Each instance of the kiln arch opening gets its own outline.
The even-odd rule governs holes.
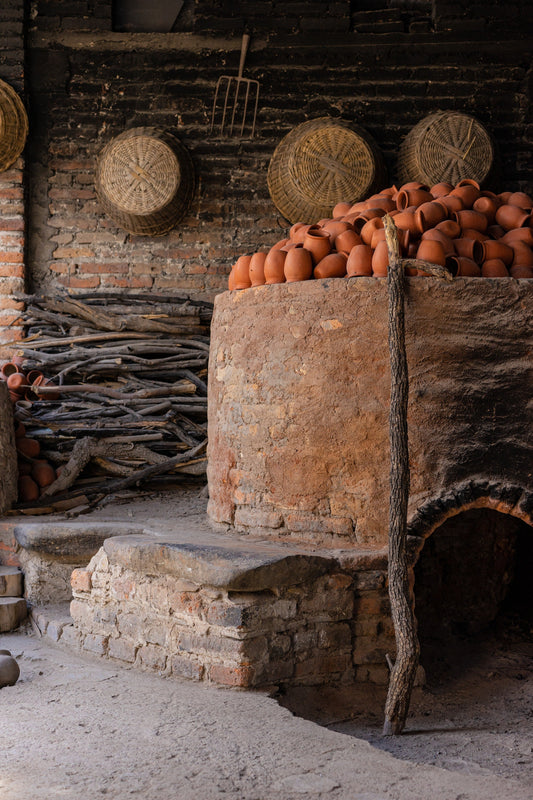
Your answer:
[[[479,507],[465,510],[447,518],[427,537],[414,568],[415,610],[421,647],[421,660],[430,681],[457,670],[473,658],[483,658],[484,649],[496,649],[505,642],[514,645],[530,638],[533,621],[533,585],[530,578],[533,567],[533,528],[517,517],[488,508]]]

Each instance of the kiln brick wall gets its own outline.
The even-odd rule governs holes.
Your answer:
[[[10,168],[0,174],[0,359],[9,353],[6,343],[19,338],[22,331],[16,326],[6,328],[15,322],[22,305],[12,297],[13,293],[24,290],[25,266],[24,177],[24,158],[20,157]],[[0,9],[0,79],[12,86],[24,99],[24,19],[23,4],[17,0],[3,0]]]
[[[438,109],[456,109],[477,115],[495,136],[502,167],[493,187],[531,190],[533,128],[530,117],[531,61],[529,42],[524,39],[527,4],[490,3],[470,8],[467,16],[460,4],[444,2],[409,4],[397,0],[355,3],[343,2],[228,3],[187,2],[172,34],[125,34],[111,31],[111,2],[37,2],[33,6],[29,43],[32,112],[31,277],[34,290],[184,290],[209,299],[226,287],[227,274],[236,255],[270,245],[283,236],[288,224],[270,201],[266,178],[269,159],[283,135],[308,118],[323,115],[342,116],[363,126],[374,136],[385,155],[392,183],[399,143],[416,121]],[[175,131],[192,154],[199,186],[187,217],[164,237],[129,236],[101,212],[94,190],[95,158],[105,143],[125,128],[150,124]],[[220,74],[237,75],[241,34],[246,23],[253,36],[244,74],[261,82],[257,137],[253,140],[212,138],[208,132],[214,88]]]

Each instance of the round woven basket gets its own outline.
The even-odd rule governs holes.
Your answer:
[[[195,179],[192,161],[188,150],[170,133],[154,128],[132,128],[117,136],[105,146],[99,156],[96,171],[96,192],[102,208],[116,223],[129,232],[140,235],[161,235],[171,230],[186,212],[194,193]]]
[[[14,163],[24,148],[28,132],[28,120],[25,108],[18,94],[10,85],[0,79],[0,171],[4,171]]]
[[[491,136],[477,119],[469,115],[457,112],[441,111],[428,116],[415,125],[405,138],[400,147],[398,155],[398,182],[417,181],[430,185],[443,181],[454,184],[465,178],[473,179],[482,184],[492,169],[494,157],[494,146]]]
[[[342,120],[327,118],[318,118],[303,123],[286,135],[277,146],[269,165],[267,181],[271,199],[283,216],[292,223],[297,222],[313,223],[321,218],[330,216],[333,208],[340,201],[356,202],[371,193],[386,181],[386,170],[381,152],[372,137],[359,127]]]

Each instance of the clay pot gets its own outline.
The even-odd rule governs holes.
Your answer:
[[[36,458],[39,454],[40,450],[40,446],[38,441],[32,438],[20,437],[16,442],[16,448],[19,453],[30,458]]]
[[[516,205],[503,204],[497,209],[495,217],[496,223],[508,231],[515,228],[525,227],[530,225],[531,215]]]
[[[303,247],[295,247],[288,252],[285,259],[284,270],[285,280],[288,282],[302,281],[311,278],[313,271],[313,263],[311,251]],[[329,244],[329,236],[327,238]]]
[[[406,190],[402,188],[399,192],[396,201],[397,208],[401,211],[413,205],[417,207],[424,203],[433,201],[433,197],[430,192],[421,188]]]
[[[6,382],[9,389],[14,392],[18,392],[22,393],[27,386],[29,385],[26,376],[20,372],[16,372],[9,375]]]
[[[285,282],[284,265],[287,253],[282,249],[278,249],[272,248],[268,253],[265,259],[264,266],[264,270],[265,284],[273,284]]]
[[[308,229],[309,229],[310,225],[302,222],[298,222],[293,224],[289,230],[289,239],[296,242],[303,242],[303,238]]]
[[[26,433],[26,429],[24,424],[20,421],[15,429],[15,439],[18,439],[24,437]]]
[[[481,268],[471,259],[458,255],[456,256],[449,256],[446,260],[446,268],[456,277],[481,277]]]
[[[473,210],[483,213],[487,218],[489,225],[494,222],[496,212],[502,203],[496,195],[483,194],[473,203]]]
[[[11,654],[9,650],[0,650],[0,688],[7,686],[11,686],[15,685],[20,675],[20,669],[16,660]]]
[[[46,460],[39,460],[34,463],[32,470],[31,476],[39,487],[43,488],[53,483],[56,478],[55,470]]]
[[[435,198],[441,197],[447,195],[452,191],[454,187],[451,183],[445,182],[441,182],[429,188],[430,194]]]
[[[284,238],[273,245],[271,249],[280,249],[289,242],[289,238]]]
[[[19,459],[17,463],[17,469],[19,477],[23,475],[31,475],[33,464],[30,462]]]
[[[455,251],[453,241],[441,231],[436,228],[426,231],[422,236],[421,241],[431,240],[439,242],[442,246],[445,256],[451,255],[455,255]]]
[[[372,274],[376,277],[386,277],[388,269],[389,261],[388,248],[386,242],[379,242],[372,256]]]
[[[513,251],[513,256],[512,265],[533,266],[533,249],[526,243],[519,241],[515,241],[510,244]]]
[[[52,387],[54,384],[43,376],[40,376],[35,379],[32,386],[34,390],[41,386]],[[46,400],[57,400],[60,396],[60,392],[50,392],[45,394]],[[37,396],[39,396],[36,391]]]
[[[374,251],[379,241],[386,241],[386,233],[384,228],[378,228],[373,232],[372,237],[370,242],[370,246]],[[403,234],[409,233],[405,231],[401,231],[402,235]]]
[[[477,182],[466,179],[459,182],[454,189],[450,192],[450,196],[459,197],[461,200],[465,209],[472,209],[474,202],[480,197],[480,188]]]
[[[401,185],[398,191],[422,190],[429,192],[429,185],[425,184],[418,181],[411,181],[405,183]]]
[[[447,195],[434,200],[443,205],[447,208],[449,213],[461,210],[465,207],[462,201],[459,197],[452,195]]]
[[[483,262],[481,269],[483,277],[499,278],[502,277],[509,277],[509,274],[505,264],[502,260],[498,258],[490,259]]]
[[[17,365],[12,362],[6,362],[2,367],[0,371],[0,376],[3,380],[7,380],[8,377],[21,371]]]
[[[533,199],[527,194],[523,192],[518,191],[512,193],[509,197],[507,201],[508,204],[517,206],[531,213],[533,206]]]
[[[337,236],[335,240],[335,247],[339,253],[339,251],[346,251],[350,252],[353,247],[362,243],[361,237],[352,229],[348,229]]]
[[[501,239],[505,234],[505,230],[500,226],[495,224],[491,225],[487,228],[487,233],[490,238],[497,240]],[[523,228],[519,230],[524,230]]]
[[[446,219],[435,226],[436,230],[440,231],[444,234],[451,239],[458,238],[461,234],[461,229],[458,223],[454,220]]]
[[[390,196],[380,195],[373,195],[367,202],[367,208],[378,208],[386,213],[393,210],[397,208],[396,204]]]
[[[349,213],[351,206],[350,202],[341,201],[334,206],[332,213],[332,217],[335,219],[343,216]]]
[[[466,229],[472,229],[484,232],[487,230],[488,224],[487,217],[479,212],[466,208],[456,212],[454,212],[454,216],[455,220],[460,226],[463,231]]]
[[[306,234],[303,241],[303,246],[311,255],[312,261],[314,266],[331,251],[331,238],[328,232],[324,230],[310,230]]]
[[[485,240],[489,238],[486,232],[481,231],[468,228],[466,228],[461,231],[461,238],[467,238],[474,239],[480,242],[484,242]]]
[[[443,266],[445,266],[446,258],[444,248],[441,242],[431,239],[425,239],[420,241],[417,251],[416,258]]]
[[[375,217],[370,220],[365,224],[361,230],[360,235],[362,241],[366,244],[371,244],[373,234],[375,230],[382,229],[384,226],[383,221],[381,217]]]
[[[344,277],[346,274],[346,268],[347,258],[345,254],[341,253],[330,253],[323,258],[316,266],[314,269],[313,274],[315,278],[320,279],[339,277]]]
[[[234,274],[234,288],[240,290],[251,287],[251,283],[249,275],[249,267],[251,259],[251,256],[247,255],[242,255],[237,260],[233,268]]]
[[[323,228],[330,235],[332,243],[334,243],[337,236],[345,231],[349,230],[353,230],[353,226],[349,223],[345,221],[339,219],[337,220],[333,219],[327,221]]]
[[[409,231],[414,238],[419,234],[414,211],[404,210],[406,211],[399,212],[394,218],[394,222],[397,228]]]
[[[504,234],[501,238],[501,241],[510,245],[516,241],[521,241],[533,247],[533,230],[528,227],[523,227],[521,228],[512,229]]]
[[[431,228],[433,228],[447,218],[448,215],[447,210],[443,205],[435,202],[427,202],[419,206],[415,213],[416,224],[420,234]]]
[[[358,276],[370,276],[372,273],[372,250],[370,246],[364,244],[360,244],[353,247],[351,250],[346,263],[346,272],[349,277]]]
[[[506,192],[502,192],[497,195],[503,204],[508,204],[509,199],[513,193],[509,191],[504,191]]]
[[[252,255],[249,267],[249,275],[252,288],[258,286],[265,284],[264,265],[267,253],[262,252],[257,252]]]
[[[511,276],[516,279],[533,279],[533,267],[528,266],[516,265],[511,267],[509,271]]]
[[[483,244],[476,239],[468,238],[458,238],[453,240],[453,245],[457,255],[466,257],[472,260],[478,264],[481,264],[484,258],[484,249]]]
[[[508,266],[512,263],[514,256],[514,252],[512,248],[500,241],[488,239],[483,242],[483,261],[498,259],[502,260],[505,265]]]
[[[235,274],[234,265],[233,265],[229,275],[228,278],[228,290],[232,291],[235,290]]]
[[[30,502],[38,499],[40,495],[38,486],[31,476],[27,475],[23,475],[18,478],[18,496],[20,502]]]
[[[26,375],[28,382],[30,385],[34,383],[38,378],[44,378],[43,374],[40,370],[32,369]]]
[[[360,214],[364,211],[366,206],[365,201],[359,201],[354,204],[352,204],[349,210],[348,214],[353,214],[355,213]]]

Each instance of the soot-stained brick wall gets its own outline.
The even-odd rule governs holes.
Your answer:
[[[526,37],[528,4],[495,2],[468,5],[438,0],[363,0],[359,2],[210,2],[187,0],[170,34],[113,32],[112,4],[103,0],[36,0],[31,4],[28,31],[29,83],[31,107],[31,171],[29,273],[32,289],[50,293],[63,286],[72,290],[123,290],[184,291],[209,299],[226,287],[227,275],[236,255],[269,246],[282,237],[288,225],[271,201],[267,185],[267,165],[280,139],[299,123],[324,114],[351,120],[369,130],[384,153],[391,183],[395,179],[397,146],[422,117],[441,108],[475,114],[496,139],[501,170],[493,179],[496,191],[504,188],[532,190],[531,43]],[[191,153],[199,185],[188,214],[170,233],[160,237],[130,236],[101,211],[94,189],[96,155],[109,140],[127,128],[149,124],[175,133]],[[261,82],[256,137],[223,139],[208,132],[216,80],[221,75],[237,75],[241,36],[246,25],[252,37],[244,74]]]

